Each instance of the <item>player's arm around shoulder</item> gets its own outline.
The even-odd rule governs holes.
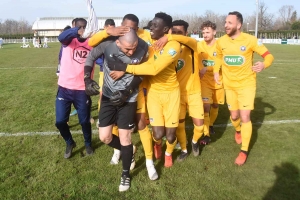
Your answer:
[[[254,66],[252,66],[252,70],[257,73],[262,71],[267,68],[270,67],[273,62],[274,58],[274,57],[265,46],[264,44],[255,37],[252,36],[252,40],[251,42],[253,46],[253,51],[259,54],[264,60],[263,62],[259,61],[254,64]]]
[[[102,41],[108,37],[109,37],[108,32],[107,34],[106,30],[102,30],[104,31],[100,31],[95,34],[89,39],[88,44],[89,46],[94,47],[98,45]]]
[[[173,62],[177,62],[178,56],[179,58],[181,48],[179,43],[175,41],[171,41],[166,44],[164,48],[158,52],[157,58],[152,62],[151,63],[152,59],[148,59],[148,61],[138,65],[128,65],[126,71],[126,72],[138,75],[156,75],[171,64]]]
[[[194,50],[192,51],[197,51],[198,48],[196,47],[198,46],[197,43],[198,43],[196,39],[186,36],[181,35],[177,35],[167,34],[168,40],[169,41],[176,41],[185,45],[192,49]]]

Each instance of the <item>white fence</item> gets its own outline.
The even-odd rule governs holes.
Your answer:
[[[5,44],[6,42],[6,44],[11,43],[23,43],[23,40],[21,39],[3,39],[3,43]],[[48,40],[48,42],[59,42],[57,37],[49,37]],[[28,43],[32,44],[33,39],[26,39],[26,43]],[[42,44],[44,42],[44,38],[42,37],[41,36],[41,40]]]
[[[260,39],[258,40],[265,44],[285,44],[296,45],[300,45],[300,39]],[[197,39],[195,40],[202,41],[203,39],[204,38],[199,38],[199,35],[191,35],[191,37]]]

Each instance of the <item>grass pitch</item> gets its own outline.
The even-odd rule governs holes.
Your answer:
[[[48,49],[21,49],[19,44],[7,44],[0,51],[0,70],[1,76],[0,109],[1,113],[0,122],[0,161],[0,199],[7,199],[214,199],[279,199],[300,199],[299,151],[300,131],[299,124],[300,100],[299,85],[300,46],[284,45],[267,45],[275,60],[272,66],[258,75],[255,108],[251,116],[253,124],[253,134],[251,142],[251,151],[246,164],[240,167],[234,165],[234,160],[239,151],[239,146],[234,143],[234,128],[226,125],[229,121],[229,113],[226,106],[221,106],[216,124],[224,124],[215,128],[217,133],[213,138],[213,142],[204,148],[199,157],[195,157],[191,154],[184,162],[178,163],[175,159],[180,153],[177,149],[174,153],[174,166],[168,170],[163,167],[163,161],[154,161],[160,177],[158,181],[150,181],[147,175],[143,150],[138,134],[133,134],[133,141],[138,147],[136,168],[132,172],[132,182],[131,189],[123,194],[118,192],[121,168],[121,164],[114,166],[108,164],[113,153],[111,149],[99,141],[97,134],[93,135],[94,146],[96,150],[94,156],[86,157],[82,134],[73,135],[77,145],[73,156],[67,160],[63,158],[65,147],[63,139],[58,135],[40,135],[35,132],[46,133],[57,132],[55,125],[55,98],[57,90],[57,83],[56,70],[60,43],[50,43]],[[69,118],[72,132],[80,132],[77,116]],[[97,119],[97,97],[93,97],[93,118]],[[187,118],[187,132],[189,139],[192,135],[191,120]],[[29,135],[7,137],[18,133],[25,133]],[[95,74],[98,81],[98,66]],[[255,60],[262,60],[256,55]]]

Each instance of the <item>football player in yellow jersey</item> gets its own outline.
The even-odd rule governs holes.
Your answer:
[[[156,159],[160,159],[162,154],[161,145],[162,147],[161,141],[162,137],[166,135],[167,147],[165,154],[165,161],[164,166],[169,167],[173,166],[172,153],[177,142],[176,134],[176,130],[179,121],[180,99],[180,92],[175,69],[181,48],[179,43],[175,41],[171,41],[166,44],[163,49],[156,51],[153,47],[153,43],[163,37],[169,30],[172,26],[172,17],[164,13],[157,13],[152,21],[150,29],[151,39],[149,41],[151,45],[149,48],[149,59],[148,61],[138,65],[129,65],[123,64],[123,66],[117,66],[121,63],[109,63],[109,65],[113,65],[116,70],[124,71],[138,75],[152,75],[147,77],[147,79],[150,83],[147,96],[147,106],[153,131],[153,138],[155,142],[154,151]]]
[[[147,125],[146,120],[146,110],[145,99],[142,87],[141,85],[140,90],[137,99],[137,117],[136,115],[137,120],[138,130],[140,137],[144,150],[146,158],[146,164],[148,175],[151,180],[155,180],[159,177],[154,166],[153,158],[152,135]],[[128,27],[134,29],[141,38],[148,41],[148,38],[151,38],[149,32],[142,30],[138,28],[139,19],[133,14],[128,14],[123,17],[122,26],[114,28],[109,28],[103,31],[96,33],[89,41],[89,45],[94,47],[107,37],[111,35],[118,36],[122,35],[129,31]],[[115,152],[111,160],[117,163],[120,157],[120,155]]]
[[[217,83],[219,83],[219,77],[220,63],[221,63],[222,67],[223,83],[226,95],[226,99],[230,113],[232,123],[236,130],[235,139],[238,144],[241,144],[241,150],[234,163],[238,165],[243,165],[246,161],[248,154],[248,150],[252,132],[252,124],[250,120],[250,114],[254,107],[254,101],[256,89],[256,73],[258,73],[269,67],[275,59],[265,46],[259,42],[257,38],[251,35],[241,32],[241,28],[243,23],[243,18],[241,13],[235,11],[229,13],[225,22],[225,30],[226,34],[217,40],[217,62],[220,62],[214,66],[214,78]],[[256,52],[264,58],[263,62],[259,61],[253,64],[253,53]]]
[[[201,94],[201,87],[199,75],[198,58],[193,58],[192,57],[193,51],[188,46],[182,45],[181,48],[181,53],[177,63],[177,77],[180,87],[180,111],[179,124],[176,133],[179,142],[182,150],[180,156],[178,157],[178,161],[182,161],[188,156],[186,144],[185,119],[187,108],[189,112],[189,114],[192,118],[194,126],[194,135],[192,143],[192,149],[195,156],[199,156],[199,147],[198,140],[203,134],[203,116],[204,118],[203,109],[203,104]],[[186,36],[189,24],[182,20],[175,20],[172,24],[172,34],[174,34]],[[195,40],[195,47],[197,46]],[[194,63],[194,59],[197,61]],[[195,55],[198,56],[198,54]]]
[[[217,57],[216,50],[216,41],[215,37],[216,31],[216,24],[210,21],[206,21],[202,23],[201,28],[204,40],[198,43],[202,51],[199,55],[202,63],[204,67],[200,72],[201,80],[201,92],[204,105],[204,133],[205,137],[201,141],[200,143],[207,144],[210,140],[210,134],[214,134],[213,124],[217,117],[218,113],[219,104],[224,104],[224,100],[225,96],[223,87],[222,82],[221,70],[220,73],[219,85],[214,81],[213,66],[215,65],[216,55]]]

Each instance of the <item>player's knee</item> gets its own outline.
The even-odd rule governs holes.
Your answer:
[[[165,135],[164,134],[163,132],[153,132],[153,136],[154,140],[159,141],[157,140],[163,139],[161,138]]]
[[[112,138],[112,136],[110,135],[103,134],[99,133],[99,137],[100,141],[106,144],[109,144],[111,142]]]
[[[173,135],[170,134],[166,136],[166,140],[167,140],[169,144],[173,144],[175,142],[176,138],[175,133],[174,135],[172,134]]]
[[[238,115],[231,115],[231,120],[235,121],[239,119],[241,117]]]
[[[144,130],[146,128],[146,124],[144,120],[140,119],[142,120],[139,120],[138,125],[138,130]]]
[[[214,108],[218,108],[219,106],[219,104],[214,104],[216,103],[212,104],[213,109]]]

